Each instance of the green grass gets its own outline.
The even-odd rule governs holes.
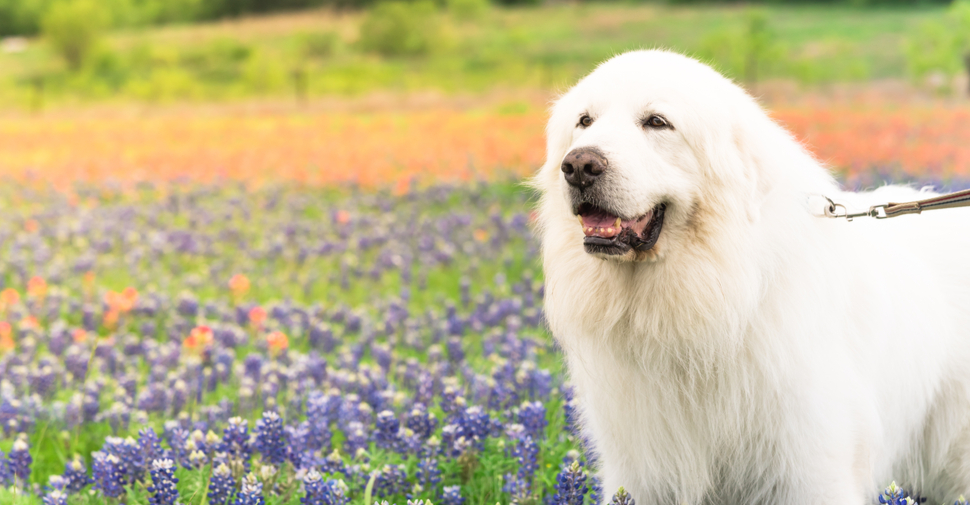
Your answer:
[[[460,20],[442,12],[442,33],[427,56],[384,57],[359,50],[358,29],[365,14],[317,11],[202,25],[168,27],[111,33],[81,71],[72,74],[41,40],[33,40],[26,52],[0,55],[0,108],[23,108],[98,101],[234,100],[257,96],[291,97],[296,91],[295,71],[304,72],[306,95],[350,95],[386,90],[398,91],[435,90],[447,93],[482,92],[497,88],[559,89],[570,84],[609,56],[632,49],[663,47],[703,57],[728,74],[739,78],[743,72],[738,54],[731,52],[749,21],[749,6],[671,6],[591,3],[519,8],[493,8],[476,20]],[[860,8],[810,5],[758,7],[766,14],[772,49],[758,78],[789,78],[808,83],[908,77],[903,43],[923,22],[943,19],[945,7]],[[314,53],[307,49],[328,36],[336,40],[331,50]]]

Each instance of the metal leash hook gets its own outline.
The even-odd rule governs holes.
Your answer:
[[[845,205],[835,202],[826,196],[820,195],[828,202],[824,210],[824,217],[835,218],[845,218],[848,222],[857,217],[871,217],[877,219],[884,219],[909,214],[920,214],[924,211],[949,208],[970,207],[970,189],[941,195],[930,198],[913,202],[880,204],[872,206],[866,211],[862,212],[850,213]]]
[[[885,212],[886,204],[872,206],[866,211],[863,212],[849,213],[847,208],[842,204],[836,203],[826,196],[821,196],[827,200],[828,204],[824,210],[824,216],[832,218],[844,218],[850,222],[857,217],[872,217],[878,219],[884,219],[888,217]],[[841,213],[837,210],[841,208]]]

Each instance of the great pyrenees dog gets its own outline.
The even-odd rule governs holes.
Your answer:
[[[542,194],[538,212],[546,285],[546,314],[552,332],[564,350],[583,426],[597,452],[605,496],[624,486],[639,504],[869,504],[892,479],[936,504],[970,491],[970,213],[957,209],[884,220],[823,218],[824,195],[857,210],[877,203],[913,201],[931,194],[891,185],[866,193],[843,193],[828,171],[739,87],[699,61],[666,51],[636,51],[617,56],[599,66],[555,102],[548,125],[547,160],[533,181]]]

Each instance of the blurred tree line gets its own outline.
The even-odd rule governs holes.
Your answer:
[[[244,15],[327,6],[342,8],[361,8],[375,4],[378,0],[97,0],[103,11],[109,14],[105,22],[111,27],[132,27],[179,22],[203,21]],[[40,33],[45,15],[60,4],[69,3],[76,0],[0,0],[0,36],[21,35],[32,35]],[[765,4],[806,4],[811,3],[861,5],[916,5],[950,3],[948,0],[768,0]],[[494,0],[499,4],[538,4],[543,0]],[[688,4],[711,0],[666,0],[667,4]]]
[[[34,9],[40,43],[21,54],[6,56],[16,70],[0,75],[0,102],[26,104],[35,110],[56,99],[96,100],[126,97],[150,101],[180,99],[221,100],[254,96],[292,94],[301,100],[311,95],[355,93],[374,89],[438,87],[442,89],[469,90],[491,85],[514,83],[552,87],[560,81],[569,83],[606,55],[581,52],[586,45],[563,49],[548,40],[549,32],[522,27],[509,29],[508,12],[496,10],[489,0],[369,0],[375,3],[341,22],[354,23],[351,36],[333,26],[296,29],[274,40],[244,40],[222,35],[180,43],[156,43],[141,30],[121,43],[107,35],[118,26],[169,22],[191,22],[196,15],[227,16],[264,9],[310,5],[319,0],[225,0],[0,0],[0,15],[13,9]],[[807,84],[868,79],[867,61],[853,54],[856,42],[841,38],[800,43],[787,36],[772,7],[748,7],[717,15],[717,23],[696,28],[699,34],[691,44],[678,47],[753,89],[764,79],[783,77]],[[906,31],[894,69],[940,91],[949,91],[964,67],[970,72],[970,0],[957,0],[944,11],[937,9],[929,22]],[[568,33],[567,25],[552,25],[555,31]],[[2,15],[0,23],[12,23],[10,16]],[[630,41],[642,41],[636,33]]]
[[[99,21],[112,28],[134,27],[173,23],[186,23],[255,14],[330,6],[340,8],[362,8],[375,4],[377,0],[92,0],[104,15]],[[0,36],[22,35],[27,36],[40,33],[43,27],[44,19],[51,11],[64,10],[64,4],[77,3],[77,0],[0,0]],[[538,0],[496,0],[499,4],[538,3]]]

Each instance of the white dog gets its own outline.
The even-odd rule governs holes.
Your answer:
[[[878,203],[915,201],[930,195],[894,185],[865,194],[841,193],[830,174],[740,88],[698,61],[664,51],[637,51],[609,59],[555,103],[548,126],[548,159],[533,181],[542,192],[539,216],[543,247],[548,323],[564,350],[580,404],[583,425],[599,454],[605,496],[624,486],[640,504],[870,504],[891,479],[939,504],[970,489],[970,212],[951,209],[881,221],[862,217],[852,222],[821,217],[825,195],[855,210]]]

